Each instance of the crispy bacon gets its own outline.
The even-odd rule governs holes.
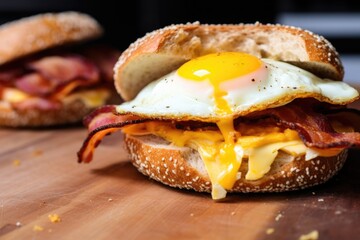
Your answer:
[[[255,112],[234,122],[250,121],[253,124],[260,124],[264,123],[268,124],[270,120],[282,127],[296,130],[306,146],[320,148],[349,148],[355,146],[360,147],[360,132],[347,132],[339,133],[334,130],[330,123],[330,119],[340,118],[340,116],[351,116],[351,122],[358,125],[360,124],[360,111],[356,110],[342,109],[338,109],[325,114],[319,113],[309,107],[303,106],[296,104],[290,104],[281,107]],[[129,125],[154,120],[130,114],[122,115],[116,113],[116,106],[111,105],[99,108],[85,118],[83,123],[89,128],[89,133],[83,145],[78,153],[78,161],[87,163],[91,161],[93,154],[95,148],[106,135],[119,130],[123,127]],[[189,122],[188,124],[194,124],[196,129],[200,128],[201,124],[205,127],[209,127],[209,123],[199,123]],[[179,122],[174,125],[180,124],[183,129],[186,122]],[[194,129],[190,125],[189,129]]]
[[[297,131],[302,139],[306,146],[320,148],[333,148],[337,147],[342,148],[349,148],[355,146],[360,146],[360,132],[355,132],[339,133],[334,130],[328,117],[324,114],[316,112],[310,107],[305,107],[298,104],[289,104],[281,107],[269,109],[251,114],[246,118],[253,118],[251,119],[262,118],[273,118],[279,125],[284,126]],[[360,121],[360,111],[352,110],[353,117]],[[337,109],[337,115],[349,110],[342,109]]]
[[[89,133],[83,144],[81,148],[78,152],[78,162],[83,162],[87,163],[91,161],[95,149],[104,137],[114,132],[119,131],[123,127],[127,125],[139,123],[144,122],[150,120],[128,114],[126,115],[116,115],[115,111],[116,107],[115,105],[109,105],[98,108],[84,119],[84,124],[89,128]]]
[[[42,97],[47,96],[71,82],[77,82],[77,86],[88,86],[99,82],[99,72],[96,66],[91,62],[79,56],[48,56],[27,64],[28,68],[33,71],[15,80],[15,86],[21,90],[29,94]]]
[[[85,49],[83,53],[83,55],[94,62],[98,67],[100,71],[101,77],[106,81],[112,83],[113,81],[113,68],[116,62],[120,56],[121,52],[108,46],[102,45],[96,45],[96,46]]]
[[[324,112],[329,119],[338,121],[339,122],[346,126],[351,126],[355,131],[356,132],[360,132],[360,111],[356,109],[344,108],[346,109],[337,109],[329,110]]]
[[[68,85],[76,82],[75,86],[88,86],[96,84],[100,81],[99,75],[99,71],[96,65],[82,57],[72,55],[70,56],[51,56],[45,57],[26,63],[24,67],[19,66],[0,71],[0,85],[8,87],[14,87],[30,95],[40,97],[48,97],[50,102],[50,96],[55,94]]]
[[[63,56],[52,56],[44,57],[38,60],[28,63],[28,68],[35,71],[39,73],[46,78],[60,84],[61,83],[70,81],[78,78],[82,79],[86,79],[89,83],[93,83],[99,80],[99,72],[95,64],[85,58],[78,55],[65,55]]]
[[[15,81],[15,86],[20,90],[29,94],[34,95],[40,96],[42,95],[46,95],[52,92],[55,87],[55,86],[54,82],[50,81],[42,76],[41,74],[37,73],[31,73],[22,76]]]
[[[104,126],[125,121],[135,120],[139,120],[141,118],[134,115],[126,114],[128,115],[117,115],[116,112],[116,106],[114,105],[107,105],[100,107],[95,110],[86,117],[84,119],[84,125],[88,127],[88,131],[91,132],[103,127]]]
[[[81,87],[101,86],[112,87],[112,68],[120,55],[119,51],[110,47],[95,46],[75,54],[63,53],[47,56],[41,55],[25,59],[21,61],[14,63],[10,66],[0,68],[0,88],[16,88],[34,97],[29,104],[23,103],[12,105],[20,108],[42,106],[53,107],[57,106],[61,103],[60,99]],[[53,100],[54,104],[42,104],[45,102],[49,103]],[[0,91],[0,99],[2,99],[2,91]]]
[[[115,116],[116,116],[116,106],[114,105],[105,105],[96,109],[92,112],[86,116],[85,116],[83,120],[83,124],[87,127],[88,127],[88,131],[91,131],[95,129],[96,128],[90,126],[94,126],[99,125],[94,119],[100,115],[103,114],[111,114]],[[104,119],[106,119],[105,117]]]

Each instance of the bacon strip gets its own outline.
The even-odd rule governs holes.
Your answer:
[[[38,96],[47,96],[55,92],[59,89],[71,82],[77,82],[77,86],[90,86],[100,81],[99,72],[96,66],[91,62],[79,56],[48,56],[50,57],[45,57],[27,64],[27,68],[35,72],[27,74],[15,80],[15,86],[26,93]]]
[[[360,132],[360,110],[347,108],[345,109],[337,109],[326,111],[325,113],[328,118],[332,120],[335,120],[342,123],[346,126],[350,126],[354,128],[355,132]]]
[[[37,73],[31,73],[22,76],[15,80],[15,86],[20,90],[29,94],[34,95],[40,96],[50,94],[56,86],[55,84],[42,76],[41,74]]]
[[[315,112],[310,108],[305,107],[295,104],[287,104],[289,105],[257,112],[238,120],[243,121],[249,120],[253,122],[260,119],[273,119],[279,126],[296,130],[306,146],[324,149],[329,148],[349,148],[355,146],[360,147],[360,132],[354,132],[338,133],[333,129],[327,116],[323,114]],[[96,110],[84,119],[84,124],[89,128],[89,134],[78,154],[78,161],[87,163],[91,161],[93,154],[95,148],[105,136],[119,130],[123,127],[131,124],[135,124],[148,121],[156,120],[129,114],[123,115],[116,114],[116,105],[108,105]],[[360,111],[354,110],[341,109],[333,112],[331,117],[338,116],[345,113],[351,114],[354,123],[360,123]],[[209,123],[199,123],[188,122],[189,125],[195,124],[197,129],[202,124],[203,127],[210,127]],[[185,122],[179,122],[184,129]],[[257,124],[262,124],[261,121]],[[189,126],[190,130],[193,127]]]
[[[128,114],[126,115],[115,115],[116,105],[107,105],[97,109],[89,115],[84,120],[84,124],[89,128],[89,133],[77,155],[78,155],[78,162],[81,163],[82,162],[87,163],[91,161],[93,156],[94,151],[104,137],[114,132],[119,131],[123,127],[128,125],[133,124],[144,122],[150,120]]]
[[[45,57],[35,61],[28,63],[28,68],[34,70],[39,73],[46,78],[51,80],[59,84],[78,78],[82,79],[86,79],[89,83],[93,83],[98,81],[99,77],[99,72],[95,64],[85,58],[78,55],[66,55],[62,56],[51,56]]]
[[[97,46],[87,48],[82,54],[89,59],[95,63],[98,68],[99,68],[101,77],[106,81],[110,83],[113,83],[113,73],[114,75],[113,68],[114,66],[121,54],[121,52],[108,46],[104,45],[95,45]]]
[[[112,68],[120,55],[119,51],[111,47],[105,46],[92,46],[84,49],[76,54],[68,53],[63,53],[47,56],[34,56],[15,63],[10,66],[0,69],[0,99],[2,99],[2,89],[7,88],[16,88],[34,97],[29,104],[25,103],[16,104],[12,104],[14,108],[18,108],[44,106],[43,102],[48,102],[47,106],[49,107],[61,105],[61,99],[81,87],[101,86],[113,88],[112,81],[113,72]]]
[[[323,148],[333,148],[337,147],[342,148],[348,148],[356,146],[360,147],[360,133],[358,132],[339,133],[334,130],[331,125],[329,119],[326,115],[316,112],[309,107],[305,107],[295,104],[289,104],[278,108],[269,109],[251,114],[249,117],[254,118],[273,118],[278,124],[297,131],[302,139],[305,145],[309,147]],[[353,117],[359,119],[356,121],[360,121],[360,111],[352,110]],[[347,110],[337,110],[338,114]]]

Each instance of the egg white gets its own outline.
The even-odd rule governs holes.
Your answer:
[[[241,81],[249,81],[245,86],[230,88],[226,89],[227,95],[223,97],[228,103],[231,109],[233,115],[239,116],[247,114],[251,112],[284,105],[290,102],[296,98],[301,98],[310,97],[333,104],[345,104],[355,101],[359,96],[357,90],[344,82],[336,81],[328,79],[322,79],[309,72],[290,64],[270,59],[260,59],[264,62],[267,69],[267,78],[261,77],[252,79],[241,79]],[[223,117],[217,113],[213,92],[213,88],[208,81],[196,82],[185,79],[177,74],[176,70],[159,79],[150,83],[139,93],[135,99],[117,106],[118,113],[131,113],[144,116],[153,117],[158,117],[174,119],[180,118],[198,120],[215,121]],[[240,79],[232,79],[227,82],[235,81]],[[244,78],[244,76],[239,76],[239,78]]]

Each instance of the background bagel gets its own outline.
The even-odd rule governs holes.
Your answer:
[[[56,13],[45,13],[27,17],[4,24],[0,26],[0,126],[13,127],[37,127],[72,124],[81,122],[82,118],[97,107],[106,103],[110,103],[114,100],[113,96],[117,95],[112,82],[112,68],[107,80],[106,87],[97,83],[92,86],[89,84],[83,89],[76,87],[69,92],[64,98],[56,99],[57,108],[51,108],[45,109],[40,107],[34,106],[24,109],[20,109],[15,106],[4,97],[9,95],[7,88],[18,90],[16,84],[12,83],[20,77],[15,75],[13,79],[6,79],[6,74],[18,71],[18,68],[26,74],[34,69],[26,69],[33,59],[40,60],[48,56],[53,57],[66,53],[65,57],[70,54],[78,54],[83,60],[78,60],[84,64],[85,68],[90,64],[97,68],[96,71],[102,71],[101,67],[95,60],[95,63],[91,57],[95,51],[99,52],[103,51],[103,55],[109,54],[111,67],[116,61],[121,52],[105,44],[92,44],[103,36],[104,32],[103,28],[94,18],[87,14],[73,11],[67,11]],[[96,89],[100,92],[97,97],[97,104],[87,104],[83,97],[79,96],[78,89],[84,92],[92,92],[93,97]],[[45,98],[49,101],[56,101],[50,96],[34,95],[25,91],[25,95],[41,100]],[[101,72],[98,82],[105,82],[105,79]],[[24,91],[22,88],[19,94],[24,95]],[[81,55],[88,52],[91,56]],[[5,80],[1,80],[1,76],[5,76]],[[56,64],[52,71],[56,71]],[[71,97],[74,93],[77,98]],[[53,80],[49,79],[50,85]],[[101,47],[107,51],[100,50]]]

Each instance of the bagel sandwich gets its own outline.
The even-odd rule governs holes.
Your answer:
[[[83,120],[88,129],[88,135],[78,153],[79,162],[87,163],[92,160],[95,148],[106,135],[121,130],[124,136],[125,145],[132,163],[143,174],[168,186],[202,192],[209,192],[214,200],[225,199],[228,192],[281,192],[306,188],[326,182],[340,170],[346,160],[348,149],[360,146],[359,112],[346,106],[359,99],[358,91],[343,81],[344,69],[337,51],[327,39],[309,31],[291,26],[258,23],[230,25],[202,24],[196,22],[168,26],[147,34],[133,43],[121,55],[114,67],[114,77],[116,89],[124,102],[119,105],[106,105],[95,110]]]
[[[55,13],[44,13],[22,18],[0,25],[0,126],[7,127],[42,127],[80,123],[83,117],[101,105],[113,103],[120,103],[120,101],[113,102],[113,96],[117,96],[113,83],[113,75],[112,68],[120,55],[120,51],[104,43],[99,42],[104,33],[102,26],[93,18],[85,13],[67,11]]]

